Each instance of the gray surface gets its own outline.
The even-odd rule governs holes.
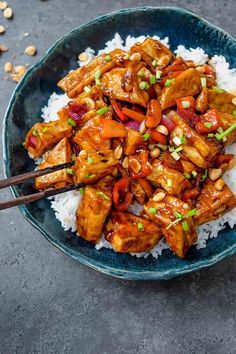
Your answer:
[[[117,280],[97,273],[77,263],[53,247],[35,230],[26,222],[17,209],[0,212],[0,234],[1,238],[0,259],[0,353],[102,353],[106,354],[141,353],[161,353],[165,354],[180,353],[236,353],[235,322],[236,294],[236,256],[232,257],[210,269],[171,281],[161,282],[131,282]],[[113,10],[136,5],[144,5],[143,1],[79,0],[51,0],[42,2],[38,0],[9,1],[15,13],[14,21],[0,21],[9,26],[7,34],[0,38],[0,42],[5,42],[11,50],[0,58],[0,68],[14,53],[18,53],[15,64],[23,62],[35,63],[52,43],[67,31],[96,16]],[[220,25],[232,34],[236,36],[236,21],[235,0],[227,1],[200,0],[196,1],[146,1],[145,5],[177,5],[187,7]],[[1,80],[0,89],[0,108],[2,117],[15,85],[11,82]],[[28,58],[22,55],[25,46],[34,42],[39,50],[38,57]],[[0,197],[5,198],[11,195],[5,191]],[[22,36],[26,32],[31,34],[27,37]]]

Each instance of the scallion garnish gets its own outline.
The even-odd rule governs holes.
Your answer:
[[[211,128],[213,124],[209,122],[205,122],[202,124],[205,124],[203,125],[209,129],[211,129]]]
[[[222,89],[216,86],[212,86],[213,91],[217,92],[219,94],[226,92]]]
[[[183,172],[183,176],[187,179],[190,179],[191,176],[186,172],[184,174]]]
[[[82,196],[84,193],[84,189],[86,188],[81,188],[83,187],[79,188],[79,191]]]
[[[182,227],[183,231],[187,232],[189,230],[189,226],[187,221],[185,219],[182,223]]]
[[[236,111],[235,109],[232,113],[234,117],[235,119],[236,117]]]
[[[208,171],[209,170],[205,169],[204,175],[201,176],[200,181],[205,181],[207,179]]]
[[[156,83],[156,77],[155,76],[151,76],[150,79],[150,85],[152,85]]]
[[[226,130],[224,131],[220,134],[216,134],[215,137],[219,140],[221,140],[229,135],[232,131],[236,129],[236,124],[234,124]]]
[[[156,70],[156,79],[160,79],[161,77],[162,72],[160,70]]]
[[[193,209],[188,212],[188,216],[192,217],[193,216],[197,214],[197,209],[195,208]]]
[[[138,223],[137,227],[139,231],[143,231],[144,229],[144,225],[142,223]]]
[[[201,80],[201,84],[202,88],[206,87],[206,78],[204,77],[199,80]]]
[[[123,58],[124,60],[128,60],[130,57],[129,53],[128,55],[127,53]]]
[[[86,93],[90,93],[91,91],[91,87],[87,86],[86,87],[85,85],[84,90]]]
[[[185,144],[186,142],[186,138],[183,134],[180,139],[182,144]]]
[[[211,137],[209,138],[214,137],[214,134],[212,133],[208,133],[208,137]]]
[[[89,157],[87,161],[88,161],[89,164],[92,164],[93,162],[93,158]]]
[[[178,152],[175,151],[171,153],[171,155],[177,162],[180,158],[180,157],[178,153]]]
[[[192,172],[193,177],[196,177],[198,175],[196,171],[194,169]]]
[[[165,85],[165,87],[171,87],[174,82],[175,82],[175,78],[171,79],[166,80]]]
[[[141,81],[139,85],[139,88],[142,90],[147,90],[151,87],[150,86],[146,81]]]
[[[184,217],[181,213],[177,212],[173,212],[175,213],[173,214],[177,220],[178,219],[180,218],[183,219]]]
[[[181,101],[181,106],[185,109],[189,108],[190,106],[190,102],[188,100],[185,100]]]
[[[168,178],[167,181],[167,185],[168,187],[172,187],[173,181],[172,180]]]
[[[155,60],[152,61],[152,66],[156,67],[157,65],[157,61]]]
[[[106,61],[108,62],[112,60],[111,56],[110,55],[106,55],[105,58]]]
[[[74,161],[76,160],[76,155],[74,154],[71,155],[71,160]]]
[[[44,134],[48,129],[48,127],[44,127],[42,131],[43,131]]]
[[[175,149],[176,154],[177,153],[183,150],[183,148],[184,147],[180,146],[179,147]]]
[[[100,191],[98,191],[97,194],[102,196],[104,200],[110,200],[110,199],[104,192]]]
[[[76,122],[71,118],[70,117],[67,121],[68,124],[74,127],[76,126]]]
[[[88,173],[86,173],[84,174],[84,178],[85,178],[89,179],[95,177],[96,175],[97,174],[93,174],[89,175]]]
[[[99,115],[102,115],[108,112],[109,110],[109,108],[107,107],[103,107],[99,109],[99,111],[98,109],[96,113]]]
[[[143,140],[146,141],[150,138],[150,134],[149,133],[145,133],[143,136]]]
[[[32,135],[36,136],[40,135],[39,134],[38,130],[33,130],[32,133]]]
[[[95,80],[96,79],[99,79],[101,76],[101,71],[99,70],[97,70],[94,75]]]
[[[169,224],[166,228],[166,230],[167,230],[182,220],[182,216],[181,218],[179,218]]]
[[[68,168],[66,170],[67,175],[68,174],[73,175],[74,173],[72,169]]]
[[[157,208],[149,208],[148,210],[150,214],[151,214],[155,215],[157,211]]]

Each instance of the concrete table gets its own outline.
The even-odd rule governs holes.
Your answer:
[[[162,282],[133,282],[117,280],[91,270],[74,261],[49,244],[42,235],[27,223],[17,208],[0,212],[0,353],[6,354],[17,353],[27,354],[34,353],[128,354],[133,353],[147,354],[158,353],[164,354],[217,353],[227,354],[236,352],[236,325],[235,321],[236,297],[236,256],[232,257],[209,269],[173,280]],[[77,26],[99,15],[121,8],[142,5],[174,5],[186,7],[209,19],[236,36],[236,9],[234,0],[224,1],[205,0],[193,1],[164,1],[86,0],[51,0],[47,1],[31,0],[9,0],[15,15],[13,20],[9,21],[2,17],[0,23],[8,26],[6,34],[0,37],[0,43],[4,43],[11,49],[0,57],[1,78],[0,89],[0,111],[3,116],[15,85],[13,82],[4,80],[3,65],[16,53],[15,64],[29,63],[31,65],[37,62],[49,47],[62,35]],[[23,55],[25,47],[34,43],[38,49],[38,55],[34,57],[27,57]],[[9,198],[10,192],[1,192],[1,198]]]

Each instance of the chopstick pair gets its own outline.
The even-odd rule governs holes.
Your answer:
[[[84,187],[84,184],[73,184],[64,187],[58,188],[53,188],[42,191],[10,200],[4,202],[0,202],[0,210],[10,208],[21,204],[25,204],[29,203],[45,198],[49,197],[79,188]],[[0,189],[19,184],[31,179],[41,176],[63,169],[67,168],[73,165],[73,161],[69,163],[66,163],[49,167],[42,169],[29,172],[16,176],[11,177],[0,181]]]

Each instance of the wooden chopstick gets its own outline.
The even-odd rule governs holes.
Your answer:
[[[36,170],[29,172],[16,176],[10,177],[6,179],[2,180],[0,180],[0,189],[14,185],[16,185],[28,180],[31,179],[48,174],[62,169],[67,168],[73,165],[75,163],[73,162],[68,162],[70,163],[66,163],[49,167],[48,168]]]
[[[41,199],[47,197],[45,198],[52,196],[76,189],[82,188],[86,185],[82,184],[74,184],[59,188],[51,189],[46,190],[32,194],[20,197],[16,199],[9,200],[4,202],[0,202],[0,210],[1,210],[13,207],[21,204],[25,204],[33,202]]]

